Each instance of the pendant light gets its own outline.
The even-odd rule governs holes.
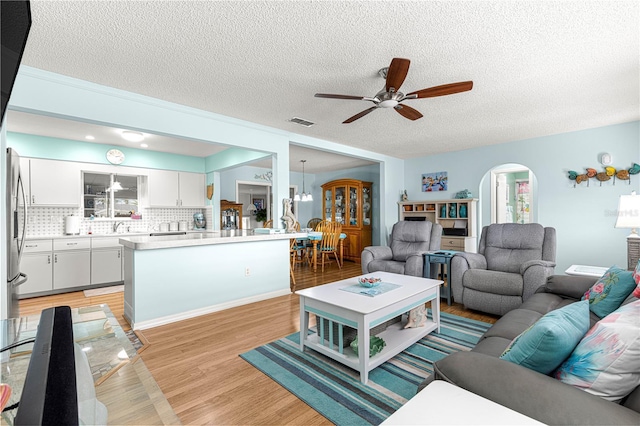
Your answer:
[[[299,193],[296,193],[294,197],[294,201],[303,201],[301,202],[313,201],[313,199],[311,193],[307,194],[305,191],[305,164],[307,160],[299,160],[302,164],[303,176],[303,190],[302,195],[301,197]]]

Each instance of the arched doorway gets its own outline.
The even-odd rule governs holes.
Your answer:
[[[510,163],[496,166],[486,173],[481,184],[481,200],[488,200],[481,206],[483,221],[483,225],[494,223],[533,223],[537,220],[536,192],[536,177],[526,165]]]

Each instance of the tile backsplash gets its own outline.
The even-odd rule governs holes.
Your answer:
[[[87,235],[91,229],[92,234],[104,234],[111,231],[115,222],[123,222],[123,226],[130,232],[145,232],[158,231],[161,223],[176,221],[187,221],[187,226],[189,230],[193,229],[193,213],[204,213],[207,218],[207,229],[212,229],[212,214],[207,214],[212,208],[147,208],[142,210],[142,219],[137,220],[125,219],[101,219],[91,220],[87,218],[82,219],[80,227],[80,235]],[[28,209],[28,215],[26,229],[27,238],[56,236],[65,234],[64,223],[64,218],[71,215],[82,216],[83,208],[61,207],[41,207],[33,206]]]

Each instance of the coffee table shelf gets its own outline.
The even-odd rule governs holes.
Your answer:
[[[368,372],[399,353],[434,330],[439,331],[440,323],[440,287],[444,281],[382,272],[377,272],[375,276],[381,278],[383,282],[396,284],[400,287],[374,297],[344,291],[343,288],[357,283],[357,277],[302,290],[296,292],[300,297],[300,349],[304,350],[305,346],[359,371],[362,383],[366,384],[368,380]],[[431,302],[432,318],[423,327],[404,329],[401,323],[392,324],[376,335],[387,342],[382,351],[369,358],[369,341],[372,328],[427,302]],[[340,344],[331,346],[324,336],[319,333],[308,335],[310,314],[356,329],[359,343],[358,356],[350,347],[342,348]],[[371,273],[362,276],[371,277]]]
[[[381,351],[370,358],[367,364],[369,371],[377,367],[402,351],[412,344],[418,341],[433,331],[437,329],[438,325],[432,321],[428,321],[424,327],[412,328],[404,329],[402,322],[389,325],[385,331],[375,334],[386,342],[386,346]],[[342,354],[334,349],[329,348],[328,343],[323,344],[317,333],[308,337],[305,341],[305,346],[334,359],[351,368],[359,371],[359,356],[348,346],[344,348]]]

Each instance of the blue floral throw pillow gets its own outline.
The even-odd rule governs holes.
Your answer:
[[[589,329],[590,323],[588,302],[586,301],[576,302],[548,313],[541,318],[537,322],[515,338],[504,352],[500,358],[523,366],[543,374],[550,374],[568,357]]]
[[[583,295],[582,300],[588,300],[590,310],[599,317],[603,318],[614,311],[619,308],[621,304],[634,289],[636,285],[631,272],[614,265]]]

